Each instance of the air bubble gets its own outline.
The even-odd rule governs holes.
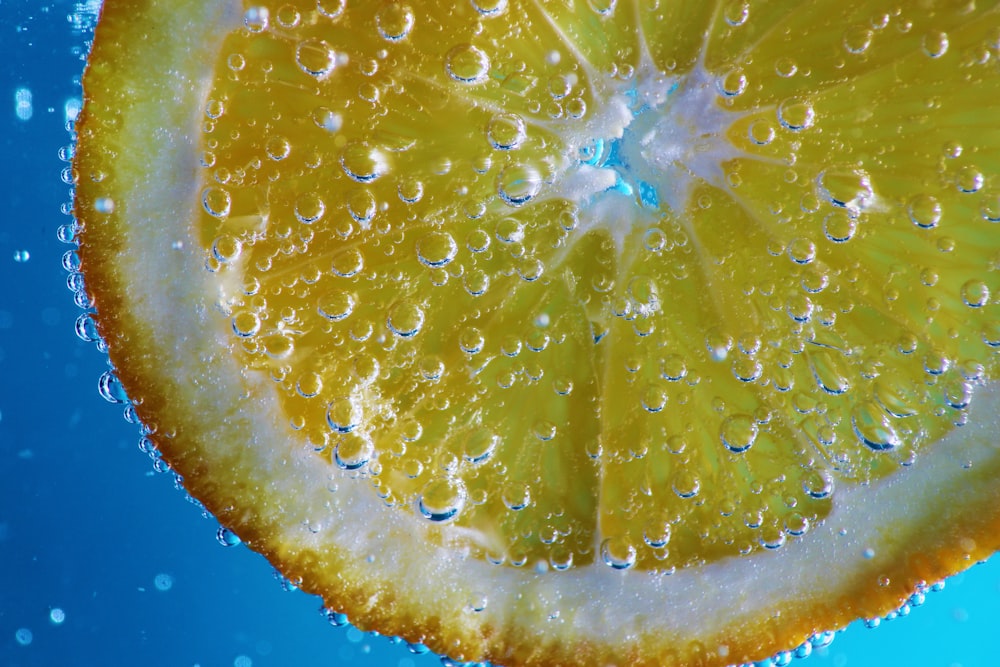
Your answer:
[[[291,146],[288,140],[280,136],[272,136],[266,143],[265,150],[269,158],[275,161],[280,161],[288,157],[291,151]]]
[[[392,2],[385,2],[376,14],[376,22],[380,36],[388,41],[395,42],[402,40],[408,36],[413,27],[415,19],[413,10],[409,6]]]
[[[454,519],[462,510],[466,501],[466,489],[460,480],[449,478],[443,478],[429,482],[422,491],[418,504],[419,511],[424,518],[434,522],[444,522]]]
[[[485,342],[482,332],[478,328],[470,327],[461,332],[459,336],[459,345],[463,352],[470,354],[478,354],[482,349]]]
[[[210,215],[217,218],[225,218],[229,215],[231,208],[231,198],[229,193],[226,189],[216,186],[205,187],[202,193],[202,204],[205,211]]]
[[[741,95],[746,89],[748,85],[748,81],[747,77],[743,71],[735,68],[717,80],[717,89],[719,93],[725,97],[735,97]]]
[[[309,192],[301,195],[296,199],[294,207],[294,214],[299,221],[305,224],[311,224],[321,219],[325,212],[326,208],[323,199],[316,193]]]
[[[374,454],[374,447],[372,441],[366,434],[354,433],[347,433],[337,442],[334,452],[334,462],[340,468],[346,470],[358,470],[370,462]]]
[[[377,179],[386,173],[388,169],[388,164],[385,157],[381,151],[363,142],[356,141],[348,144],[344,149],[340,157],[340,163],[345,173],[353,180],[360,183],[368,183]]]
[[[845,208],[853,214],[869,207],[874,199],[874,194],[869,175],[865,171],[850,167],[836,166],[822,170],[816,180],[817,194],[820,198],[839,208]]]
[[[376,214],[377,210],[377,203],[373,194],[368,189],[357,189],[349,198],[347,204],[348,212],[354,220],[360,223],[364,226],[372,220]]]
[[[256,335],[261,330],[261,321],[259,317],[256,313],[248,311],[240,311],[233,316],[231,321],[233,330],[236,335],[242,338],[248,338]]]
[[[811,263],[816,258],[816,248],[813,242],[804,238],[798,238],[792,240],[787,247],[787,252],[788,256],[794,263],[802,265]]]
[[[355,429],[361,421],[363,412],[360,403],[352,397],[341,397],[335,399],[328,404],[326,418],[331,429],[338,433],[349,433]]]
[[[218,543],[223,546],[230,547],[239,545],[242,541],[233,531],[225,527],[219,527],[216,534],[216,538]]]
[[[682,470],[675,475],[673,479],[672,486],[673,490],[678,497],[686,499],[696,496],[700,490],[700,479],[690,471]]]
[[[421,263],[430,267],[441,267],[447,265],[455,259],[458,247],[453,237],[448,232],[429,232],[416,243],[417,257]]]
[[[317,0],[316,5],[318,13],[330,19],[338,19],[343,13],[346,6],[346,0]]]
[[[979,308],[988,304],[990,300],[990,290],[986,283],[977,279],[973,279],[964,283],[961,288],[962,299],[966,306],[974,308]]]
[[[462,44],[452,48],[445,56],[445,71],[454,80],[461,83],[470,84],[480,83],[486,79],[490,64],[488,56],[480,49],[470,44]]]
[[[342,277],[351,277],[356,275],[364,269],[364,258],[359,249],[355,248],[349,248],[333,258],[331,267],[333,274]]]
[[[507,7],[507,0],[471,0],[471,3],[478,13],[484,16],[491,17],[497,16],[504,12]]]
[[[733,0],[726,5],[723,11],[723,15],[726,22],[731,26],[736,27],[744,25],[748,19],[750,11],[749,3],[744,0]]]
[[[332,291],[322,296],[319,301],[317,308],[319,314],[329,320],[334,321],[339,321],[348,317],[354,310],[356,303],[356,297],[351,292],[337,291]]]
[[[758,426],[750,415],[741,414],[728,417],[722,422],[720,429],[720,437],[723,445],[730,451],[734,453],[743,453],[750,449],[756,440],[758,432]]]
[[[847,210],[839,209],[828,214],[824,220],[824,234],[829,241],[836,243],[844,243],[852,239],[856,233],[858,224],[858,217],[851,215]]]
[[[748,137],[750,141],[757,145],[766,145],[771,143],[775,137],[775,129],[770,121],[759,119],[751,123],[748,129]]]
[[[465,442],[464,452],[463,455],[466,461],[473,463],[481,463],[490,458],[500,443],[501,440],[499,436],[487,430],[478,430],[469,435]]]
[[[15,639],[18,644],[22,646],[29,646],[33,641],[33,634],[30,629],[22,627],[17,629],[15,632]]]
[[[922,47],[925,54],[932,58],[936,58],[940,57],[946,53],[949,47],[949,39],[947,33],[939,31],[931,31],[922,37]]]
[[[901,441],[887,414],[873,401],[863,401],[856,404],[851,413],[851,421],[854,432],[864,445],[875,451],[885,451],[898,447]]]
[[[507,167],[502,171],[497,180],[497,192],[501,199],[510,206],[516,207],[525,204],[537,195],[541,187],[541,175],[533,166],[515,164]]]
[[[870,46],[873,36],[872,30],[862,26],[855,26],[848,29],[845,33],[843,40],[844,47],[850,54],[860,54],[865,52]]]
[[[335,52],[329,44],[323,40],[317,39],[309,39],[298,44],[295,55],[296,62],[300,69],[307,74],[318,79],[326,78],[334,69],[337,61]]]
[[[955,183],[960,192],[965,193],[974,193],[979,191],[982,187],[984,183],[984,175],[979,169],[973,166],[966,166],[959,169],[956,175]]]
[[[519,511],[524,509],[530,505],[531,501],[530,489],[527,484],[520,482],[512,481],[505,484],[501,492],[502,501],[507,508],[512,511]]]
[[[514,113],[502,113],[494,116],[487,125],[487,140],[494,149],[507,151],[518,148],[526,138],[526,127],[524,119]]]
[[[833,493],[834,484],[832,476],[827,470],[815,470],[808,473],[804,478],[802,483],[803,491],[813,499],[823,499],[827,498]]]
[[[423,310],[418,306],[408,301],[403,301],[392,308],[391,312],[387,318],[387,326],[393,333],[402,338],[410,338],[416,335],[420,330],[424,323],[425,317]]]
[[[107,401],[111,403],[118,404],[128,403],[128,398],[124,388],[120,381],[112,371],[105,371],[100,377],[98,383],[98,389],[101,396]]]
[[[627,539],[620,537],[613,537],[603,540],[600,548],[602,560],[609,566],[617,570],[625,570],[635,565],[637,553],[635,548]]]
[[[249,7],[244,14],[244,24],[250,32],[257,33],[261,32],[267,29],[269,22],[269,10],[265,7]]]
[[[226,264],[234,261],[238,259],[242,250],[242,245],[239,239],[227,234],[218,237],[213,241],[212,248],[212,256],[221,263]]]
[[[811,103],[805,100],[797,98],[792,98],[782,102],[778,108],[777,114],[778,120],[784,128],[794,131],[799,131],[811,128],[815,121],[815,112]]]
[[[467,292],[472,296],[480,296],[488,290],[490,283],[489,275],[484,271],[480,269],[471,269],[464,274],[463,279],[463,285]]]

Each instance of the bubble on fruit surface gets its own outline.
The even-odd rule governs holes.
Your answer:
[[[305,224],[311,224],[321,219],[325,215],[326,207],[324,200],[315,192],[307,192],[298,196],[294,205],[294,214],[299,221]]]
[[[720,429],[720,437],[723,444],[728,450],[734,453],[743,453],[750,449],[756,440],[758,432],[758,426],[751,416],[741,414],[728,417],[722,422]]]
[[[364,267],[364,258],[360,250],[356,248],[350,248],[343,251],[334,257],[332,261],[332,271],[336,276],[343,277],[352,277],[359,273]]]
[[[326,293],[320,297],[317,307],[317,312],[326,319],[333,321],[339,321],[348,317],[353,311],[356,305],[357,299],[353,293],[339,290],[335,290]]]
[[[444,522],[456,518],[464,507],[467,497],[466,488],[460,480],[449,477],[444,477],[429,482],[422,490],[418,503],[419,512],[424,518],[434,522]]]
[[[418,259],[423,264],[430,267],[443,267],[454,260],[458,249],[456,241],[449,232],[437,231],[428,233],[418,241],[416,246]]]
[[[526,127],[524,119],[517,114],[509,113],[501,113],[494,116],[487,124],[487,136],[489,143],[494,149],[507,151],[518,148],[526,138]]]
[[[376,14],[376,23],[379,33],[382,38],[391,42],[401,41],[409,35],[415,23],[415,16],[413,10],[407,5],[396,2],[384,2]]]
[[[923,36],[921,43],[924,53],[931,58],[938,58],[944,55],[948,50],[950,44],[948,35],[944,32],[936,30],[932,30]]]
[[[874,199],[873,188],[869,174],[861,169],[855,167],[843,165],[836,165],[822,170],[816,178],[817,194],[820,198],[839,208],[844,208],[854,214],[867,208],[871,205]]]
[[[898,433],[892,424],[889,415],[877,404],[873,401],[861,401],[856,404],[851,412],[851,424],[855,433],[861,442],[873,450],[879,452],[893,449],[899,446],[901,442]]]
[[[537,169],[529,165],[515,164],[506,167],[500,174],[497,180],[497,192],[501,199],[510,206],[518,207],[524,205],[536,196],[540,192],[542,181],[541,176]]]
[[[337,61],[336,54],[332,47],[325,41],[320,39],[310,39],[299,43],[296,48],[295,57],[296,63],[303,72],[317,79],[322,79],[328,76],[335,68]]]
[[[489,459],[498,447],[501,441],[500,436],[490,430],[484,429],[479,429],[470,434],[465,441],[463,455],[465,459],[471,463],[481,463]]]
[[[780,103],[777,112],[778,121],[785,128],[794,131],[798,131],[805,130],[813,126],[815,122],[815,112],[811,103],[807,100],[799,98],[790,98]]]
[[[386,173],[388,169],[388,163],[382,151],[362,141],[354,141],[345,146],[340,157],[340,163],[344,171],[351,179],[360,183],[368,183],[374,181]]]
[[[357,470],[368,464],[374,456],[374,445],[368,434],[350,432],[345,434],[337,441],[334,451],[334,463],[343,470]]]
[[[403,301],[392,308],[387,319],[387,324],[390,330],[396,335],[402,338],[410,338],[416,335],[424,324],[425,316],[423,309],[416,304],[409,301]]]
[[[444,63],[446,72],[450,78],[457,82],[465,84],[475,84],[485,81],[490,67],[489,57],[479,48],[470,44],[461,44],[454,47],[446,54]]]
[[[471,0],[473,6],[479,14],[489,17],[500,16],[506,9],[508,4],[507,0]]]
[[[977,279],[973,279],[964,283],[961,288],[961,294],[964,305],[974,308],[980,308],[986,305],[990,302],[990,290],[988,286],[984,281]]]
[[[635,546],[628,540],[622,537],[611,537],[602,541],[600,548],[601,557],[604,563],[614,569],[619,570],[625,570],[630,568],[635,565],[637,554]]]
[[[328,404],[326,416],[328,424],[332,430],[338,433],[349,433],[355,429],[361,421],[363,413],[359,400],[353,397],[340,397],[335,399]]]
[[[220,219],[228,217],[231,209],[231,196],[228,191],[224,188],[216,186],[208,186],[202,192],[202,204],[205,212],[212,216]]]

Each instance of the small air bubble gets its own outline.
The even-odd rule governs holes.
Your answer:
[[[461,83],[470,84],[480,83],[486,79],[490,64],[488,56],[481,49],[469,44],[462,44],[450,49],[445,58],[445,69],[448,75],[454,80]]]

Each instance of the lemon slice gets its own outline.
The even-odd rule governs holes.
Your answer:
[[[449,4],[331,0],[242,4],[232,0],[106,1],[87,69],[75,167],[81,265],[116,376],[153,442],[193,496],[290,579],[359,626],[422,643],[457,660],[522,665],[726,665],[762,660],[857,618],[884,615],[930,584],[990,555],[1000,544],[997,359],[1000,246],[999,11],[985,2],[663,2],[470,0]]]

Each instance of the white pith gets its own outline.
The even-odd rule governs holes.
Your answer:
[[[249,374],[236,361],[229,319],[219,314],[215,298],[227,292],[204,267],[204,251],[190,229],[179,229],[176,220],[194,220],[200,186],[197,175],[197,137],[210,80],[190,81],[180,76],[160,90],[163,98],[138,101],[137,144],[148,126],[174,127],[169,109],[194,109],[185,131],[160,138],[143,158],[145,172],[135,167],[128,207],[130,237],[119,261],[128,280],[132,317],[147,329],[164,373],[165,394],[180,402],[196,388],[200,402],[187,413],[203,434],[200,455],[224,488],[226,475],[281,502],[260,505],[257,523],[283,525],[283,534],[272,536],[274,548],[342,554],[373,589],[390,588],[432,613],[475,627],[516,625],[520,633],[544,643],[562,636],[584,637],[618,647],[640,643],[642,637],[664,634],[699,638],[760,617],[762,608],[779,615],[786,600],[827,599],[861,576],[873,576],[899,553],[892,527],[919,524],[928,504],[914,497],[914,489],[951,489],[960,498],[967,469],[996,465],[1000,383],[978,387],[967,427],[953,432],[900,475],[864,486],[838,488],[831,514],[804,537],[785,546],[670,574],[646,571],[616,571],[599,562],[556,573],[496,566],[434,543],[429,533],[459,529],[431,525],[413,513],[386,507],[367,484],[333,465],[323,466],[307,444],[294,442],[272,380],[264,374]],[[722,134],[734,117],[713,104],[717,94],[709,74],[697,69],[675,80],[641,67],[636,73],[638,96],[650,110],[638,115],[623,91],[612,92],[593,136],[622,141],[631,169],[623,171],[596,165],[569,165],[554,194],[582,203],[581,231],[608,223],[608,210],[624,208],[651,219],[657,212],[644,209],[631,194],[613,188],[619,177],[655,183],[662,203],[680,212],[696,178],[721,187],[721,163],[737,156]],[[243,11],[236,0],[204,2],[204,21],[214,27],[205,34],[222,36],[242,23]],[[485,609],[472,612],[469,600],[486,597]],[[620,245],[628,227],[611,230]],[[708,647],[725,656],[728,646]]]

